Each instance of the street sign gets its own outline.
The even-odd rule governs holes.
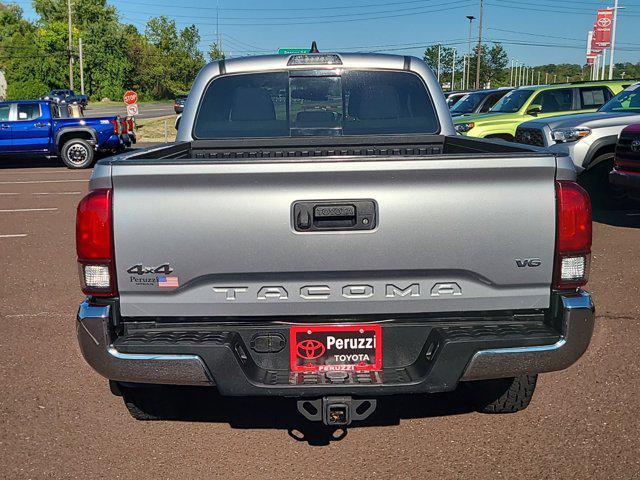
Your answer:
[[[281,48],[278,50],[278,54],[282,55],[291,54],[300,54],[309,53],[311,49],[305,48]]]
[[[123,99],[125,104],[130,105],[136,104],[138,99],[137,93],[134,91],[130,90],[125,92]]]
[[[136,104],[130,104],[132,105],[127,105],[126,110],[127,108],[127,115],[130,116],[137,116],[139,112],[138,111],[138,105]]]

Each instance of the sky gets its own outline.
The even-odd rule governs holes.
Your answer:
[[[223,49],[228,57],[274,53],[280,48],[308,48],[313,39],[321,51],[373,51],[422,56],[425,46],[440,43],[455,47],[465,53],[468,47],[469,24],[468,15],[479,17],[480,0],[353,0],[340,2],[336,0],[211,0],[207,2],[202,0],[134,0],[120,1],[108,0],[119,10],[121,22],[134,24],[143,32],[145,21],[154,16],[164,15],[175,20],[179,28],[195,23],[202,37],[201,47],[203,51],[220,36]],[[594,23],[597,9],[612,6],[613,2],[593,0],[582,1],[558,0],[485,0],[483,34],[484,40],[501,42],[511,58],[532,66],[550,63],[584,63],[587,33]],[[640,62],[640,0],[620,1],[625,8],[619,10],[616,61]],[[28,18],[36,18],[28,0],[17,0]],[[477,42],[478,18],[473,21],[473,42]]]

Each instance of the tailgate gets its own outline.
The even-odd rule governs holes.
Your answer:
[[[113,164],[115,255],[122,316],[275,316],[384,314],[537,309],[549,307],[555,236],[555,157],[529,155],[511,158],[465,157],[461,156],[384,160],[219,163]],[[294,227],[293,204],[304,201],[343,205],[359,200],[375,202],[375,228],[364,230],[315,231],[297,232]]]

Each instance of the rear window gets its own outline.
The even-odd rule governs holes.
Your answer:
[[[194,137],[200,139],[264,137],[325,136],[387,134],[438,133],[439,125],[433,104],[425,86],[419,77],[409,72],[354,71],[322,71],[316,75],[308,75],[302,72],[274,72],[223,76],[216,79],[207,87],[197,113],[194,128]]]
[[[599,108],[607,102],[611,97],[609,89],[605,87],[585,87],[579,89],[580,93],[581,106],[585,109]]]

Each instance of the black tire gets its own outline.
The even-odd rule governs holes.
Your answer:
[[[589,168],[579,176],[579,182],[588,192],[592,200],[592,203],[595,208],[602,208],[612,210],[618,209],[626,207],[629,201],[627,191],[622,187],[617,186],[610,183],[608,176],[613,167],[614,153],[611,152],[600,155],[593,160],[592,164],[593,166]]]
[[[469,393],[470,399],[477,412],[496,414],[507,413],[514,413],[526,409],[530,403],[535,390],[537,379],[537,375],[526,375],[520,377],[469,382],[465,383]]]
[[[164,386],[154,385],[138,385],[132,386],[118,383],[117,387],[130,414],[134,419],[142,421],[151,421],[171,418],[171,405],[170,398],[164,390]]]
[[[64,164],[71,169],[78,169],[89,168],[93,164],[95,153],[93,148],[86,140],[78,138],[73,138],[66,141],[63,145],[61,151],[61,157]]]

